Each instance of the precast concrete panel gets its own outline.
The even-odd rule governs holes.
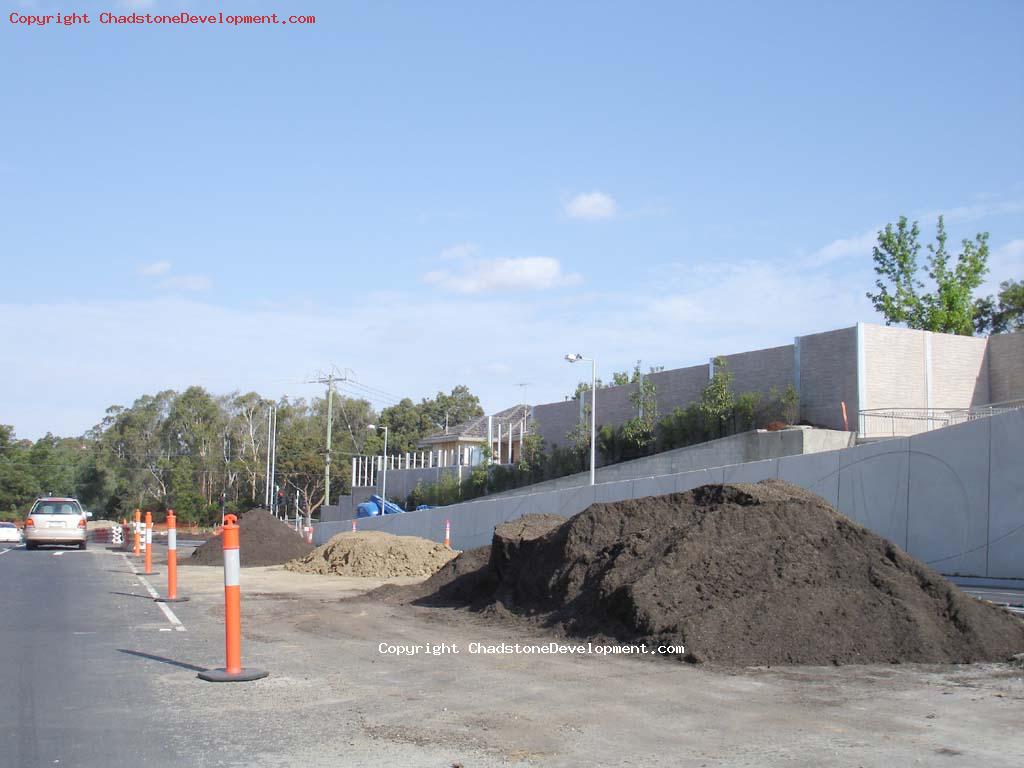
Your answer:
[[[728,484],[743,483],[755,483],[767,479],[777,479],[778,473],[778,460],[773,458],[768,460],[732,465],[723,468],[724,472],[723,482]]]
[[[838,451],[837,451],[778,459],[778,479],[792,483],[819,495],[834,507],[838,505],[840,464]]]
[[[987,576],[993,578],[1024,578],[1024,409],[991,418],[991,434],[990,489]]]
[[[608,503],[620,501],[633,498],[633,480],[625,480],[612,483],[598,484],[595,488],[595,501],[603,503]]]
[[[713,468],[693,471],[675,475],[675,492],[684,492],[700,486],[712,484],[722,484],[723,470],[720,468]]]
[[[675,493],[676,477],[672,475],[666,475],[664,476],[638,479],[634,481],[633,492],[633,498],[639,498],[651,496],[657,496]]]
[[[907,529],[909,450],[909,438],[897,438],[864,445],[839,452],[839,499],[837,509],[848,517],[907,550]]]
[[[981,419],[909,438],[909,510],[907,552],[944,573],[969,576],[985,576],[988,521],[990,419]]]

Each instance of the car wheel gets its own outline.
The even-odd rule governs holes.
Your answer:
[[[78,546],[79,550],[86,550],[87,548],[87,541],[83,540]]]
[[[26,546],[25,544],[27,550],[34,550],[37,548],[37,544],[32,542],[26,542]]]

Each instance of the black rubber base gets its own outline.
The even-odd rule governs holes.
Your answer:
[[[240,673],[234,674],[228,674],[224,668],[218,668],[198,673],[197,677],[202,680],[212,682],[244,682],[266,678],[270,672],[254,669],[243,669]]]
[[[176,603],[189,601],[189,597],[178,597],[173,599],[164,597],[153,598],[155,602],[172,603]]]

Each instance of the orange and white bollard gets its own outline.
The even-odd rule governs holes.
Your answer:
[[[444,546],[450,549],[451,547],[451,537],[450,539],[451,529],[450,520],[445,520],[445,527]]]
[[[352,532],[357,532],[357,523],[356,519],[352,519]]]
[[[141,513],[139,509],[136,509],[134,513],[133,555],[139,556],[141,552],[140,544],[141,534]]]
[[[167,597],[154,599],[158,602],[182,602],[187,601],[188,597],[178,597],[177,590],[176,518],[173,509],[169,509],[166,519],[168,528],[167,591]]]
[[[222,541],[224,565],[226,661],[225,668],[209,670],[198,673],[200,679],[212,682],[250,681],[267,677],[269,672],[260,670],[242,668],[241,660],[240,571],[239,529],[236,515],[230,514],[225,516],[222,534]]]
[[[152,534],[153,530],[152,513],[148,511],[145,514],[145,556],[144,560],[145,566],[144,571],[144,575],[150,576],[155,575],[152,570]]]

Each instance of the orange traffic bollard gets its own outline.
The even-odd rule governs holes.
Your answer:
[[[226,667],[222,669],[205,670],[197,675],[202,680],[213,682],[251,681],[267,677],[269,672],[253,669],[243,669],[241,663],[240,561],[239,542],[239,528],[236,515],[229,514],[224,517],[222,540],[224,567],[225,606]]]
[[[357,532],[357,523],[356,519],[352,519],[352,532]]]
[[[134,518],[133,551],[133,555],[139,556],[141,551],[140,546],[140,541],[141,513],[139,509],[136,509],[134,513]]]
[[[182,602],[187,601],[188,597],[178,597],[177,591],[176,517],[173,509],[169,509],[166,520],[168,528],[167,591],[167,596],[162,598],[154,598],[158,602]]]
[[[155,575],[152,570],[152,550],[153,539],[152,534],[153,530],[152,513],[148,511],[145,514],[145,556],[144,560],[145,566],[144,571],[144,575],[150,576]]]
[[[444,546],[450,549],[451,547],[450,533],[451,531],[450,520],[445,520],[445,529]]]

